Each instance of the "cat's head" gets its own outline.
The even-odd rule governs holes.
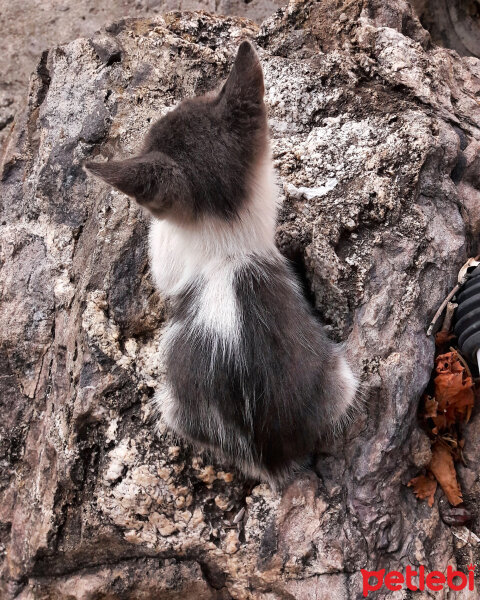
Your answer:
[[[90,162],[85,165],[86,170],[134,199],[157,217],[187,220],[193,220],[211,215],[233,220],[247,198],[254,168],[263,157],[268,145],[268,134],[262,69],[256,52],[251,44],[245,41],[240,45],[233,67],[227,80],[219,92],[184,100],[174,109],[154,124],[147,135],[140,154],[127,160],[102,162]]]

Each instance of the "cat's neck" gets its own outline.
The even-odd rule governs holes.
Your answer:
[[[190,251],[196,254],[204,260],[212,259],[217,260],[241,257],[247,255],[268,253],[275,248],[274,240],[279,196],[275,175],[270,155],[267,155],[256,169],[251,180],[249,197],[239,211],[238,217],[232,220],[208,216],[191,225],[178,227],[177,232],[183,239]]]
[[[205,272],[211,273],[216,269],[230,268],[243,265],[256,256],[264,257],[278,254],[274,239],[279,195],[272,163],[269,155],[256,169],[252,183],[250,196],[240,210],[237,218],[229,221],[216,217],[206,217],[191,224],[180,224],[165,220],[153,219],[150,232],[150,256],[152,269],[156,283],[161,291],[170,295],[179,294],[189,281]]]

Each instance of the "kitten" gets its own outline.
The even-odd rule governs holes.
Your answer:
[[[214,451],[223,458],[232,461],[248,475],[261,477],[274,485],[287,480],[298,468],[305,464],[320,438],[332,431],[348,413],[356,395],[357,383],[340,347],[329,340],[306,302],[290,266],[274,244],[278,197],[270,151],[262,67],[251,43],[241,43],[231,73],[219,92],[185,100],[151,127],[139,156],[127,160],[86,164],[87,170],[136,200],[153,214],[149,243],[152,274],[159,291],[172,299],[172,315],[163,338],[168,382],[155,398],[165,423],[179,435]]]

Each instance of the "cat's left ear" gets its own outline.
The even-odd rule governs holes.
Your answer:
[[[174,208],[179,212],[187,214],[191,209],[191,192],[186,176],[178,164],[167,156],[159,152],[152,152],[147,154],[124,160],[119,160],[104,162],[88,162],[84,164],[85,170],[96,177],[101,179],[118,190],[135,199],[139,204],[144,206],[156,216],[162,215],[165,211]]]
[[[262,103],[264,94],[264,84],[262,67],[257,54],[252,44],[245,40],[239,47],[233,67],[229,76],[220,93],[220,95],[229,100],[249,101],[256,104]]]
[[[116,189],[138,201],[140,204],[144,204],[153,198],[156,193],[158,182],[157,170],[155,167],[155,162],[148,156],[146,157],[136,157],[125,160],[115,160],[104,162],[88,162],[83,165],[86,172],[104,181]]]

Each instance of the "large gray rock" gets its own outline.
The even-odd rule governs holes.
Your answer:
[[[416,425],[417,404],[432,370],[434,346],[425,329],[467,256],[477,252],[479,232],[480,61],[433,46],[406,2],[369,0],[363,3],[297,1],[259,29],[249,21],[190,13],[121,22],[88,39],[79,40],[44,54],[31,82],[27,107],[18,118],[5,150],[1,178],[1,423],[0,529],[2,556],[2,599],[187,598],[361,598],[361,568],[401,569],[409,564],[444,570],[447,564],[467,565],[480,559],[478,546],[458,539],[465,531],[453,530],[440,519],[440,490],[432,509],[416,500],[406,484],[430,459],[429,441]],[[126,197],[85,176],[80,165],[86,158],[134,153],[150,123],[184,97],[208,90],[227,74],[238,43],[244,36],[256,40],[264,67],[275,161],[283,193],[277,244],[305,276],[307,291],[334,338],[346,340],[364,383],[365,407],[346,431],[318,461],[316,473],[304,474],[280,496],[195,452],[168,434],[155,437],[149,401],[163,374],[156,352],[168,310],[151,285],[146,253],[147,216]],[[473,528],[479,534],[479,475],[478,414],[468,428],[467,463],[461,474],[467,503],[475,517]],[[384,587],[375,598],[393,598]]]
[[[43,50],[59,44],[64,44],[79,37],[89,37],[101,27],[114,21],[127,17],[151,17],[173,10],[204,10],[221,14],[247,17],[260,23],[280,6],[286,4],[285,0],[134,0],[41,0],[23,0],[19,2],[8,0],[0,0],[0,29],[2,33],[0,37],[0,146],[7,136],[16,113],[21,109],[28,85],[29,77]]]

